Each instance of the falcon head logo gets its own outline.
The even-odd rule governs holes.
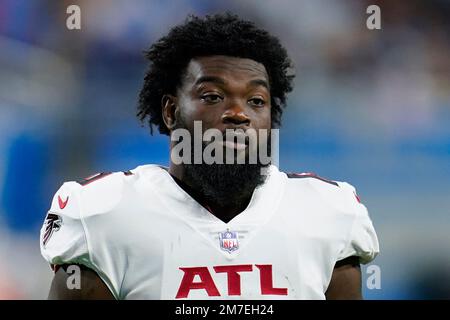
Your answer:
[[[54,232],[58,231],[61,227],[62,223],[62,216],[61,218],[58,214],[48,213],[44,223],[45,225],[45,229],[43,237],[43,244],[45,247]]]

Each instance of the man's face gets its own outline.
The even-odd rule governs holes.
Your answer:
[[[264,66],[254,60],[225,56],[211,56],[192,59],[188,65],[180,88],[177,94],[180,113],[185,127],[192,133],[195,120],[202,121],[202,126],[204,131],[211,128],[217,129],[224,133],[226,129],[270,129],[271,123],[271,101],[268,75]]]
[[[203,133],[209,129],[217,129],[222,133],[223,149],[235,149],[236,154],[245,150],[246,157],[253,152],[258,155],[260,135],[270,136],[271,123],[271,100],[268,75],[264,66],[254,60],[225,56],[211,56],[192,59],[187,67],[181,86],[177,92],[177,105],[176,128],[183,128],[188,130],[195,139],[194,121],[201,121]],[[266,178],[261,172],[269,163],[261,163],[258,158],[257,163],[233,164],[224,163],[202,164],[184,164],[184,178],[189,181],[206,197],[217,203],[227,203],[232,199],[248,197],[256,187],[264,182]],[[238,129],[255,132],[258,138],[257,146],[252,145],[248,139],[244,143],[225,141],[226,131]],[[265,148],[270,155],[270,140]],[[209,143],[203,142],[203,150]]]

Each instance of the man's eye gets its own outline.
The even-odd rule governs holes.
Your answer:
[[[207,103],[211,104],[218,103],[222,101],[222,97],[220,95],[214,94],[206,94],[208,95],[203,95],[201,98],[201,100]]]
[[[255,106],[263,106],[265,105],[265,101],[263,99],[259,98],[253,98],[249,100],[250,103]]]

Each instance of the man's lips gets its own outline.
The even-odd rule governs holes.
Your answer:
[[[249,138],[245,133],[235,132],[228,132],[223,134],[222,138],[220,140],[216,140],[209,143],[208,144],[216,145],[220,147],[238,150],[244,150],[248,148],[249,144]]]
[[[222,146],[226,148],[234,149],[239,150],[244,150],[248,147],[246,143],[240,143],[232,141],[228,141],[226,140],[224,141],[218,141],[217,143]]]
[[[249,138],[245,133],[241,132],[226,132],[224,136],[223,137],[222,145],[227,148],[230,148],[238,150],[243,150],[247,148],[249,143]]]

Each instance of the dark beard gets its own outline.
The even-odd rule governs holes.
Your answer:
[[[236,202],[250,198],[255,188],[264,183],[267,176],[262,174],[262,170],[269,165],[258,164],[203,164],[184,164],[184,177],[196,191],[200,193],[208,203],[212,203],[223,206],[227,204],[232,205],[229,201]]]
[[[187,184],[208,203],[220,206],[228,206],[237,205],[245,201],[249,201],[256,187],[262,185],[265,181],[267,177],[267,169],[270,164],[262,164],[259,155],[255,164],[250,164],[246,155],[246,164],[215,164],[207,164],[203,162],[200,164],[187,164],[183,163],[184,172],[183,181]],[[271,152],[271,140],[270,135],[267,139],[267,154],[270,158]],[[194,157],[194,142],[192,138],[191,143],[191,161]],[[178,128],[187,128],[181,116]],[[208,143],[202,142],[202,153]],[[225,155],[225,149],[223,154]]]

